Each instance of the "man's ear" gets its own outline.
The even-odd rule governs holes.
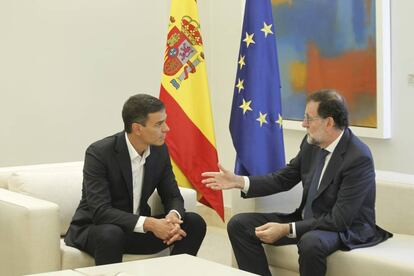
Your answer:
[[[331,117],[326,118],[328,119],[327,122],[327,126],[329,127],[333,127],[331,128],[335,127],[335,122],[333,118]]]
[[[135,134],[140,135],[143,127],[140,123],[133,122],[131,126],[132,132],[137,133]]]

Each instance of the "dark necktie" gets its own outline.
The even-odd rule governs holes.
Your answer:
[[[304,210],[304,219],[308,219],[313,217],[312,204],[317,192],[319,182],[321,175],[322,170],[324,166],[326,156],[330,153],[324,149],[319,150],[319,155],[317,160],[318,164],[316,166],[308,192],[306,200],[306,202]]]

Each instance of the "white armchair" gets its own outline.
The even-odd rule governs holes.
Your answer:
[[[92,257],[78,249],[64,245],[62,237],[66,232],[81,195],[83,162],[71,162],[67,163],[60,163],[24,166],[0,168],[0,275],[19,275],[83,267],[95,265]],[[194,211],[196,207],[196,194],[194,190],[184,188],[180,188],[181,193],[184,198],[186,211]],[[156,192],[149,200],[154,214],[162,213],[162,204]],[[168,254],[168,249],[153,255],[124,255],[123,260],[125,261],[149,258]]]

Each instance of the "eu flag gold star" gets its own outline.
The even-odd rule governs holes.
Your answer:
[[[265,36],[266,38],[268,34],[273,34],[273,31],[271,30],[272,24],[267,25],[265,22],[264,23],[263,21],[264,27],[260,30],[264,32]]]
[[[245,56],[240,56],[240,58],[238,62],[238,63],[240,66],[239,70],[240,68],[240,71],[243,67],[244,66],[246,65],[244,60],[245,58]]]
[[[236,88],[238,88],[238,93],[240,93],[243,88],[244,90],[244,80],[238,79],[238,84],[237,82]]]
[[[279,113],[278,115],[278,119],[279,120],[275,121],[278,125],[279,123],[279,128],[282,128],[283,124],[283,119],[281,115]]]
[[[242,105],[238,106],[243,110],[243,114],[245,114],[248,110],[251,111],[252,111],[252,107],[251,109],[250,105],[252,101],[251,100],[247,102],[246,102],[244,98],[243,97],[243,101]]]
[[[248,48],[250,44],[253,44],[251,43],[255,44],[255,41],[253,39],[254,33],[253,33],[249,35],[246,31],[246,36],[244,40],[242,41],[246,42],[246,47]]]
[[[259,116],[256,120],[260,122],[260,126],[261,128],[263,124],[266,123],[266,124],[268,123],[266,119],[267,115],[267,113],[261,114],[263,113],[259,112]]]

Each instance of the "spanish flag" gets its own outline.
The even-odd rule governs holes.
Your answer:
[[[200,202],[212,208],[224,219],[222,191],[214,191],[204,186],[201,182],[201,173],[207,171],[218,171],[218,158],[215,143],[214,128],[211,109],[204,53],[196,0],[171,0],[171,9],[160,92],[160,99],[164,102],[167,112],[167,123],[170,128],[166,141],[172,161],[175,175],[180,186],[194,188],[198,193],[198,198]]]

